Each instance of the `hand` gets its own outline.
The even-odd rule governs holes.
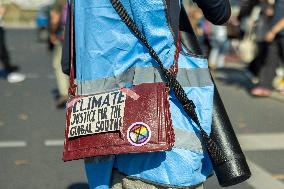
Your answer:
[[[267,33],[266,32],[265,39],[267,42],[272,42],[274,39],[276,35],[274,32],[270,31]]]
[[[57,40],[57,38],[56,34],[52,33],[50,35],[50,41],[52,44],[56,44]]]
[[[228,24],[230,24],[234,26],[239,26],[240,25],[240,21],[235,17],[231,17],[228,22]]]

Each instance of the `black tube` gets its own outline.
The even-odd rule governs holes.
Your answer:
[[[214,166],[214,171],[218,180],[219,184],[224,187],[234,185],[242,182],[248,179],[251,175],[251,173],[245,157],[240,146],[224,106],[217,88],[216,87],[213,77],[211,76],[214,86],[213,119],[211,136],[220,148],[223,154],[227,160],[225,163],[219,164]],[[182,40],[184,45],[192,52],[196,54],[202,54],[202,51],[200,47],[197,39],[191,25],[186,12],[182,5],[180,16],[180,27]]]
[[[242,151],[232,126],[221,99],[218,91],[215,86],[214,97],[214,102],[212,130],[211,136],[217,143],[228,160],[228,161],[220,165],[214,166],[214,170],[220,185],[223,186],[229,186],[237,184],[242,182],[248,179],[251,175],[251,173],[247,163],[244,155]]]

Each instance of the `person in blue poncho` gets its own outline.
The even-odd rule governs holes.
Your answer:
[[[89,94],[98,93],[138,84],[158,81],[161,77],[155,69],[157,66],[145,47],[122,21],[109,0],[74,0],[76,69],[77,94]],[[181,112],[180,107],[174,95],[170,93],[170,109],[172,113],[172,119],[176,141],[174,147],[169,151],[150,153],[115,155],[87,158],[85,160],[85,168],[90,189],[121,188],[133,189],[150,188],[203,188],[203,183],[212,173],[212,165],[207,153],[203,149],[199,131],[195,128],[190,119]],[[179,16],[182,2],[170,0],[120,0],[139,28],[157,53],[166,68],[171,67],[176,49],[176,42],[179,31]],[[204,107],[196,112],[201,118],[202,126],[208,134],[211,130],[211,116],[206,116],[212,114],[212,101],[214,87],[210,75],[206,58],[193,54],[189,49],[183,46],[179,56],[178,65],[180,71],[176,77],[180,80],[186,93],[194,93],[193,99],[197,106]],[[231,12],[229,0],[194,0],[202,10],[206,19],[217,25],[226,23],[230,16]],[[68,46],[70,41],[66,40],[63,51],[62,66],[64,73],[69,74]],[[67,25],[66,36],[69,33]],[[188,78],[194,78],[190,82]],[[199,72],[203,73],[201,78]]]

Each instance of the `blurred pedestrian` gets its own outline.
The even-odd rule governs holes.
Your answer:
[[[211,69],[220,68],[224,67],[225,63],[225,56],[228,51],[229,45],[228,37],[227,32],[227,26],[212,25],[211,34],[211,39],[210,37],[211,45],[211,50],[209,56],[209,65]]]
[[[66,101],[67,103],[68,95],[69,79],[67,75],[65,75],[62,71],[61,64],[62,48],[62,44],[64,40],[64,33],[66,21],[67,11],[67,4],[65,0],[56,0],[52,7],[51,6],[50,15],[50,26],[49,33],[50,39],[49,39],[53,46],[53,66],[57,84],[59,95],[56,102],[56,107],[59,108],[65,107]]]
[[[258,82],[259,79],[258,79],[260,71],[263,67],[265,64],[266,57],[268,52],[269,43],[265,38],[266,33],[268,32],[271,27],[272,23],[273,13],[274,15],[273,4],[268,0],[262,0],[264,1],[260,1],[260,4],[261,10],[259,18],[255,24],[255,30],[256,38],[255,40],[257,47],[256,55],[254,59],[249,63],[248,70],[252,75],[252,80],[254,83]]]
[[[276,68],[275,66],[279,61],[283,62],[284,60],[284,20],[283,22],[284,14],[284,0],[275,0],[274,9],[274,13],[272,22],[272,26],[268,32],[267,32],[265,37],[266,41],[270,43],[268,50],[268,54],[265,60],[266,62],[266,66],[262,71],[262,72],[260,76],[260,82],[257,87],[251,90],[251,94],[255,96],[270,96],[271,94],[272,88],[273,90],[272,82],[275,76],[275,72]]]
[[[280,60],[278,66],[278,67],[276,70],[276,76],[273,81],[273,85],[274,89],[278,90],[281,94],[284,94],[284,17],[283,15],[282,19],[277,22],[266,35],[266,40],[269,42],[273,41],[275,38],[277,45],[278,49],[278,53]]]
[[[212,48],[210,37],[211,37],[212,24],[206,19],[205,19],[203,15],[199,20],[197,24],[198,24],[198,30],[195,32],[197,36],[201,46],[202,50],[204,53],[204,55],[209,56],[210,52],[211,52]]]
[[[211,34],[211,24],[203,15],[202,11],[195,5],[190,5],[189,8],[190,15],[189,17],[192,27],[201,46],[201,48],[205,55],[208,56],[211,50],[210,36]]]
[[[6,10],[4,6],[0,1],[0,59],[4,69],[6,78],[9,83],[14,83],[21,82],[25,80],[25,75],[22,74],[17,72],[19,69],[19,67],[11,64],[8,50],[6,46],[5,35],[5,30],[3,26],[3,17],[6,11]]]
[[[261,0],[240,0],[240,9],[239,13],[237,17],[238,22],[239,20],[240,30],[240,38],[243,38],[246,32],[248,32],[248,24],[252,24],[247,22],[250,19],[253,8],[259,4]]]

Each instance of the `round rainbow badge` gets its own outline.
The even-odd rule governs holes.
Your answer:
[[[151,136],[151,132],[150,127],[146,124],[142,122],[137,122],[135,123],[134,123],[128,128],[127,133],[127,138],[130,143],[135,146],[142,146],[146,144],[150,140]]]

